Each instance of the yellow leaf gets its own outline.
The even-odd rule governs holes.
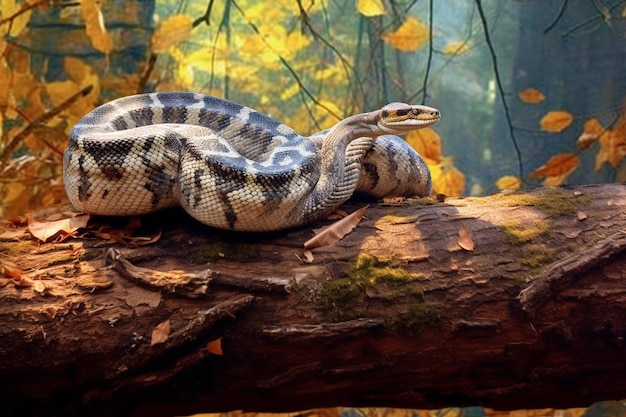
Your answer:
[[[577,168],[580,162],[579,157],[573,153],[562,153],[553,156],[543,165],[529,174],[529,179],[546,177],[542,184],[546,186],[557,186],[563,183],[568,176]]]
[[[569,127],[573,121],[573,117],[570,112],[558,110],[556,111],[550,111],[542,118],[540,122],[542,130],[549,132],[556,133],[560,132]]]
[[[465,175],[453,165],[453,158],[449,157],[443,157],[440,163],[433,163],[434,161],[430,160],[426,160],[427,163],[431,172],[433,194],[441,194],[449,196],[456,196],[461,194],[465,186]]]
[[[64,70],[71,80],[75,82],[76,84],[80,84],[87,76],[93,72],[91,66],[87,64],[84,60],[74,57],[68,57],[70,56],[64,58]]]
[[[464,223],[461,223],[461,226],[459,230],[457,242],[461,248],[467,251],[474,251],[474,243],[469,232]]]
[[[4,33],[5,36],[8,35],[12,37],[17,37],[27,25],[31,17],[32,9],[18,15],[18,14],[23,6],[19,4],[14,0],[0,0],[0,17],[7,18],[15,16],[11,21],[10,24],[3,25],[3,29],[9,29],[10,33]]]
[[[70,80],[65,81],[57,81],[48,83],[45,85],[48,95],[54,106],[58,106],[69,98],[69,97],[78,92],[79,86],[74,82]]]
[[[111,52],[113,45],[112,39],[104,23],[104,18],[100,9],[98,0],[82,0],[82,15],[85,21],[85,31],[93,47],[97,50],[105,54],[109,54]]]
[[[11,90],[12,78],[12,72],[4,58],[0,58],[0,108],[4,109],[9,103],[9,98]]]
[[[519,93],[519,97],[522,102],[529,104],[535,104],[543,102],[545,100],[545,96],[540,90],[533,88],[527,88]]]
[[[301,88],[299,84],[298,83],[294,83],[288,88],[282,92],[280,96],[281,100],[286,100],[290,98],[299,92]]]
[[[417,152],[425,158],[432,160],[435,163],[440,163],[442,154],[442,142],[441,138],[433,128],[425,128],[424,129],[414,130],[407,133],[405,138],[408,144]]]
[[[164,20],[153,34],[151,40],[151,48],[153,53],[158,54],[163,53],[187,38],[193,26],[193,20],[189,15],[183,14],[177,14],[171,16]]]
[[[429,36],[428,26],[413,17],[409,17],[395,32],[387,33],[382,35],[382,39],[391,46],[401,51],[406,52],[415,51],[421,48],[428,42]]]
[[[158,344],[163,343],[168,339],[170,331],[171,326],[169,318],[156,326],[153,330],[151,338],[151,346]]]
[[[604,162],[608,162],[613,168],[617,168],[626,155],[626,117],[622,116],[618,120],[612,130],[602,134],[599,140],[600,148],[596,156],[595,166],[595,170],[598,171]]]
[[[386,14],[385,8],[381,0],[357,0],[357,8],[358,12],[367,17],[379,16]]]
[[[516,191],[521,188],[522,182],[517,176],[510,175],[506,175],[499,178],[495,183],[496,187],[500,190]]]
[[[215,355],[223,355],[223,352],[221,344],[221,337],[217,339],[212,341],[208,341],[207,348],[208,352]]]
[[[460,55],[465,53],[469,51],[471,49],[470,48],[467,42],[463,41],[458,41],[460,42],[453,42],[448,44],[443,48],[443,52],[444,54],[453,55]]]

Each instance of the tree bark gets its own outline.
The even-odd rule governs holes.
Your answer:
[[[224,233],[198,225],[177,209],[143,218],[138,234],[161,238],[152,244],[129,247],[105,242],[102,236],[119,239],[125,229],[112,232],[93,224],[117,224],[118,220],[95,218],[84,236],[61,243],[38,244],[24,229],[9,229],[0,236],[1,261],[22,271],[21,277],[5,278],[0,291],[0,402],[3,415],[54,414],[167,416],[236,409],[280,411],[343,405],[427,408],[476,405],[501,409],[586,406],[595,401],[626,398],[626,186],[620,183],[547,189],[481,198],[447,198],[443,203],[425,199],[370,206],[358,227],[337,243],[313,250],[313,262],[306,263],[302,244],[313,235],[311,227],[267,234]],[[168,320],[171,329],[165,341],[151,346],[156,326]],[[359,202],[345,205],[346,212],[364,206]],[[463,238],[458,238],[463,227],[471,239]]]

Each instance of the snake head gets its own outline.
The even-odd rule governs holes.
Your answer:
[[[441,117],[440,113],[437,109],[422,105],[411,105],[403,103],[389,103],[380,110],[380,115],[377,124],[380,129],[385,133],[400,134],[413,130],[431,126],[437,123]]]

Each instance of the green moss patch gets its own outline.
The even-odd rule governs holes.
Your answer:
[[[514,245],[521,245],[530,242],[535,238],[549,231],[549,226],[544,220],[535,220],[533,227],[519,222],[506,222],[501,225],[502,229],[510,243]]]
[[[319,293],[320,304],[323,308],[326,318],[331,321],[344,321],[367,316],[365,309],[369,306],[386,309],[386,325],[389,330],[395,332],[415,334],[421,331],[423,327],[437,320],[440,316],[434,309],[425,303],[422,290],[414,285],[415,277],[404,267],[404,263],[397,259],[385,259],[367,254],[362,254],[354,261],[344,277],[330,280],[323,284]],[[409,302],[408,310],[400,311],[401,306]],[[403,297],[403,303],[392,303],[391,301]]]
[[[583,194],[577,195],[573,193],[566,192],[556,189],[547,191],[541,195],[536,195],[523,193],[507,194],[498,195],[508,206],[532,206],[551,216],[556,217],[576,212],[578,209],[591,203],[593,199],[592,196]]]
[[[372,255],[366,254],[360,254],[346,275],[355,282],[363,286],[371,286],[383,282],[392,285],[396,285],[411,282],[414,278],[402,265],[401,261],[393,259],[382,259]]]
[[[428,326],[437,323],[440,319],[440,313],[436,308],[429,306],[423,302],[415,301],[409,305],[408,312],[386,319],[386,326],[390,332],[413,335],[418,335]]]
[[[554,252],[551,250],[541,245],[528,245],[522,249],[522,253],[521,264],[531,267],[538,267],[549,263],[554,260]]]
[[[211,242],[199,245],[194,255],[194,261],[197,263],[204,263],[221,259],[225,259],[238,262],[250,261],[256,259],[259,255],[259,249],[257,245],[244,243],[221,241]]]

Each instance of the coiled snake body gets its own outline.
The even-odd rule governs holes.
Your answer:
[[[430,173],[422,158],[401,139],[387,134],[398,134],[434,124],[439,120],[439,111],[428,107],[393,103],[380,110],[348,117],[327,131],[305,138],[278,121],[244,106],[220,98],[192,93],[152,93],[121,98],[96,108],[79,121],[71,131],[64,157],[64,184],[71,203],[78,209],[91,214],[122,216],[143,214],[178,205],[200,222],[216,228],[244,231],[272,231],[302,225],[325,217],[359,190],[375,197],[429,195],[431,187]]]

